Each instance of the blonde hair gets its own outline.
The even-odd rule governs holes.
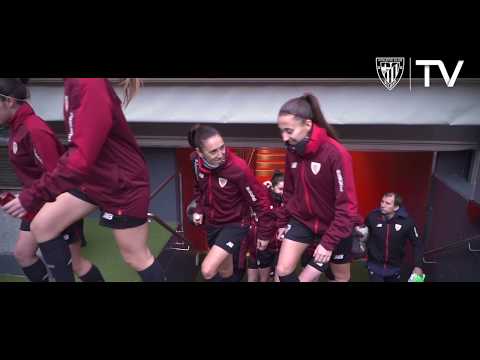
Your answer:
[[[119,84],[123,87],[124,93],[123,106],[126,108],[134,97],[136,96],[139,90],[142,85],[142,80],[139,78],[124,78]]]

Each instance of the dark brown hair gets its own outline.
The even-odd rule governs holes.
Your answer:
[[[3,101],[5,100],[4,96],[10,97],[14,99],[18,102],[22,102],[28,100],[30,96],[30,93],[26,85],[30,79],[26,78],[0,78],[0,96],[0,100]]]
[[[125,78],[121,81],[120,85],[123,87],[124,93],[123,106],[126,108],[134,97],[135,97],[139,90],[142,85],[142,82],[140,78]]]
[[[403,200],[399,193],[392,192],[388,192],[384,194],[383,197],[394,197],[394,205],[400,207],[402,206],[403,202]]]
[[[289,100],[282,106],[279,112],[279,116],[288,115],[292,115],[299,120],[306,121],[304,120],[309,119],[318,126],[325,129],[331,138],[338,139],[338,136],[333,128],[326,120],[320,108],[319,102],[316,96],[310,93],[303,94],[303,96]]]
[[[220,135],[220,133],[214,128],[210,126],[197,124],[192,127],[189,131],[188,136],[188,142],[192,148],[202,148],[203,142],[215,135]]]
[[[279,170],[275,170],[273,175],[271,179],[272,187],[272,188],[278,185],[279,182],[284,181],[284,173]]]

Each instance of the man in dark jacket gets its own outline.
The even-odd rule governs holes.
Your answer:
[[[413,221],[402,206],[402,199],[400,195],[392,192],[388,192],[383,195],[380,209],[373,210],[366,218],[365,224],[369,229],[370,237],[367,243],[369,280],[375,282],[400,282],[400,268],[404,258],[406,241],[410,241],[413,247],[414,257],[414,266],[413,273],[423,276],[422,261],[424,248],[423,243],[419,236],[418,231]]]

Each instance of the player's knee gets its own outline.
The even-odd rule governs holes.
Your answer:
[[[81,276],[88,272],[89,271],[91,267],[91,263],[86,259],[82,257],[73,260],[72,263],[72,268],[75,274]]]
[[[31,250],[25,247],[19,246],[17,246],[14,251],[14,256],[16,260],[19,264],[22,267],[32,263],[36,256]]]
[[[332,280],[336,282],[349,282],[350,280],[350,272],[336,272],[332,271]]]
[[[132,268],[136,271],[140,271],[144,269],[145,267],[144,265],[145,261],[141,257],[136,254],[130,253],[123,253],[123,258],[125,262],[128,266]]]
[[[56,235],[54,232],[54,226],[45,221],[42,221],[34,219],[30,226],[31,233],[35,236],[34,237],[38,239],[49,240],[55,237]]]
[[[214,278],[217,273],[217,269],[216,269],[209,264],[204,262],[201,267],[202,276],[206,279],[209,280],[213,278]]]
[[[295,269],[290,266],[286,266],[285,264],[279,263],[278,263],[276,267],[276,272],[279,277],[283,277],[288,275],[294,272]]]

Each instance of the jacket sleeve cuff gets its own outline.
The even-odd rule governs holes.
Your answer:
[[[32,213],[37,212],[40,208],[41,207],[38,202],[35,202],[33,198],[28,192],[24,191],[22,191],[19,196],[19,200],[23,207],[27,212]]]

